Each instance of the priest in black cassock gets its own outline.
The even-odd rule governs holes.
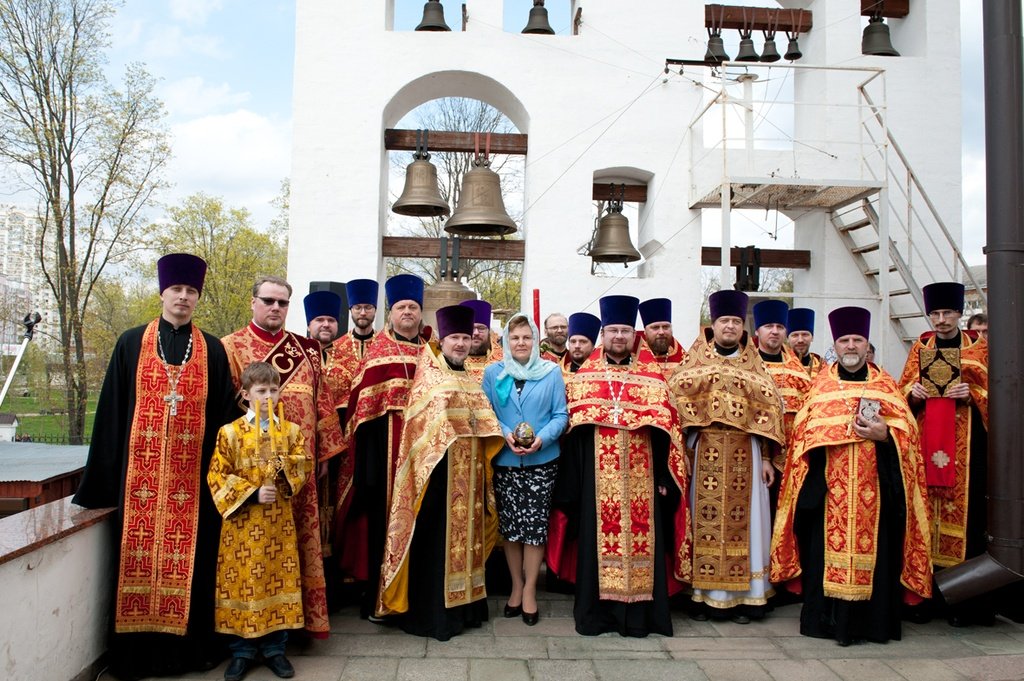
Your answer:
[[[108,654],[111,673],[123,680],[175,674],[216,666],[222,653],[213,633],[214,582],[221,521],[205,481],[219,427],[240,415],[224,348],[219,340],[190,323],[205,280],[206,262],[194,255],[179,253],[163,256],[157,263],[162,311],[159,319],[125,332],[116,343],[101,390],[86,469],[73,503],[89,508],[117,507],[112,575],[114,598]]]

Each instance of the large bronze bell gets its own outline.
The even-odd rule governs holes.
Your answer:
[[[594,262],[609,263],[620,263],[624,264],[640,260],[642,256],[634,247],[629,236],[629,223],[627,218],[622,215],[622,203],[613,201],[609,206],[608,213],[599,220],[596,237],[589,254]]]
[[[440,0],[428,0],[424,7],[422,22],[413,30],[418,31],[451,31],[451,29],[446,23],[444,17],[444,10]]]
[[[437,169],[429,160],[430,156],[427,150],[427,139],[428,131],[417,130],[417,146],[413,162],[407,166],[404,189],[401,195],[392,206],[392,211],[399,214],[420,217],[434,217],[450,214],[450,208],[439,192],[437,178]]]
[[[510,234],[517,231],[516,223],[508,216],[503,203],[499,175],[489,168],[490,162],[487,158],[478,158],[474,160],[471,168],[464,176],[455,211],[445,224],[445,231],[456,235],[477,236],[497,236]]]
[[[544,5],[544,0],[534,0],[534,4],[529,13],[529,18],[527,26],[521,32],[525,34],[543,34],[552,35],[556,33],[551,27],[548,20],[548,12]]]
[[[895,50],[891,42],[889,26],[885,24],[882,16],[873,14],[862,35],[862,54],[878,56],[900,56],[899,52]]]

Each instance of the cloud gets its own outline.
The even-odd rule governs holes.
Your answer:
[[[251,100],[251,93],[234,91],[227,82],[216,85],[206,82],[202,76],[190,76],[158,86],[158,94],[165,104],[167,111],[171,112],[174,118],[189,118],[236,109]]]
[[[962,249],[965,258],[969,264],[984,264],[986,260],[982,248],[986,242],[986,170],[984,148],[979,153],[966,150],[962,158],[962,173],[963,177],[962,190]]]
[[[274,212],[269,203],[279,192],[281,180],[289,175],[291,160],[291,120],[275,121],[243,108],[229,113],[203,116],[172,126],[174,158],[168,168],[168,178],[176,184],[164,199],[172,203],[199,191],[222,197],[229,206],[246,208],[252,213],[254,224],[259,227],[266,227]]]
[[[177,20],[181,20],[194,25],[203,25],[211,13],[218,11],[223,8],[223,4],[222,0],[170,0],[169,4],[172,17]]]
[[[142,49],[146,60],[173,58],[192,55],[221,59],[227,56],[221,37],[202,33],[186,34],[180,26],[166,25],[154,26]]]

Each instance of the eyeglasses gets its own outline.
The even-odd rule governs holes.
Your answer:
[[[290,305],[290,301],[286,299],[280,299],[269,297],[256,296],[257,299],[261,301],[264,305],[268,306],[272,306],[276,303],[280,308],[286,308]]]

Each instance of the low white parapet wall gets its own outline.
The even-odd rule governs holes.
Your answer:
[[[0,620],[0,676],[7,681],[70,680],[94,675],[94,665],[105,649],[107,637],[111,580],[111,509],[88,510],[72,505],[68,497],[0,520],[0,600],[4,605]]]

